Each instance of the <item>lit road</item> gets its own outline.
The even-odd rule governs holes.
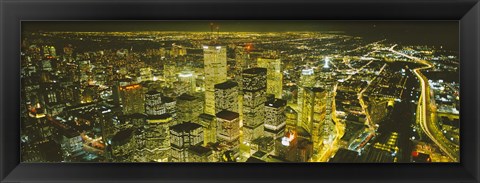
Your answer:
[[[388,51],[403,56],[412,60],[418,63],[425,65],[426,66],[414,69],[413,70],[421,84],[421,96],[420,96],[417,108],[417,121],[422,129],[425,133],[440,149],[443,152],[450,157],[453,161],[458,161],[458,156],[457,150],[451,148],[448,141],[435,126],[434,122],[429,119],[427,111],[429,104],[428,96],[429,86],[425,77],[421,72],[421,70],[429,69],[433,67],[433,65],[426,61],[419,58],[404,54],[393,49],[397,45],[395,45],[388,49]]]

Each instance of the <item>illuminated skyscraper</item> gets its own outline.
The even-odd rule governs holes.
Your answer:
[[[163,75],[167,86],[168,86],[172,87],[174,82],[177,81],[177,67],[176,63],[172,61],[168,61],[168,62],[164,64],[164,68]]]
[[[148,115],[160,115],[165,113],[166,112],[165,107],[162,102],[162,95],[159,91],[150,91],[145,94],[145,113]]]
[[[29,110],[28,117],[29,115],[28,121],[24,122],[26,134],[28,134],[28,138],[32,141],[34,142],[43,141],[49,138],[52,134],[52,128],[49,124],[48,126],[47,118],[45,113],[45,109],[39,104],[41,103],[37,103],[36,105],[30,107]]]
[[[102,134],[102,138],[104,142],[109,142],[114,135],[116,131],[115,124],[114,120],[117,119],[118,120],[115,113],[119,111],[119,109],[114,105],[108,104],[107,102],[103,102],[99,105],[98,110],[99,116],[98,122],[99,122]]]
[[[322,82],[318,85],[323,88],[327,91],[326,102],[325,100],[326,106],[326,115],[323,122],[321,131],[320,140],[323,141],[323,144],[331,144],[336,136],[338,135],[335,129],[335,125],[340,125],[340,123],[335,124],[332,118],[332,116],[336,114],[335,104],[334,102],[335,92],[336,88],[334,87],[336,79],[332,74],[331,69],[328,65],[330,60],[329,57],[325,57],[325,62],[324,66],[319,74],[320,79]]]
[[[321,88],[315,87],[306,87],[303,96],[304,100],[303,101],[302,110],[303,114],[302,115],[302,119],[300,124],[307,132],[311,134],[314,147],[322,142],[320,140],[321,131],[323,130],[322,125],[326,116],[327,91]]]
[[[172,47],[170,53],[171,57],[175,58],[180,56],[184,56],[188,53],[187,52],[186,48],[180,45],[176,45],[175,43],[171,45],[173,46]]]
[[[135,150],[137,150],[137,145],[134,140],[134,134],[135,132],[133,128],[129,128],[118,132],[114,135],[111,141],[112,155],[115,162],[132,162],[133,155]]]
[[[298,109],[297,107],[298,119],[298,120],[301,125],[303,118],[303,111],[302,113],[303,107],[304,93],[305,87],[314,87],[316,81],[315,78],[314,70],[311,68],[306,68],[301,71],[300,81],[297,86],[298,86],[297,103]]]
[[[189,122],[185,122],[170,127],[170,131],[171,147],[171,161],[176,162],[185,162],[188,155],[187,150],[192,146],[202,145],[204,140],[203,129],[201,125],[195,123]]]
[[[172,117],[174,120],[175,121],[170,124],[172,125],[176,124],[177,118],[176,104],[176,100],[170,97],[163,96],[162,99],[162,100],[164,104],[166,113],[169,113]]]
[[[196,78],[193,71],[181,71],[178,75],[178,79],[180,86],[181,84],[183,89],[184,87],[184,91],[178,93],[184,93],[193,94],[196,90]]]
[[[238,85],[236,82],[230,81],[225,81],[227,82],[220,83],[215,85],[215,109],[216,113],[217,113],[223,110],[228,110],[234,112],[238,112]]]
[[[216,137],[216,125],[217,121],[215,116],[204,113],[203,113],[198,116],[198,123],[203,126],[204,132],[204,146],[205,146],[209,143],[213,143],[217,142]]]
[[[273,137],[274,140],[275,139],[284,135],[286,124],[285,107],[286,109],[286,101],[281,99],[272,99],[274,100],[270,100],[265,103],[265,125],[264,123],[265,131],[265,135]]]
[[[237,70],[241,72],[242,71],[251,67],[251,61],[249,52],[252,50],[253,47],[250,43],[249,45],[243,46],[237,46],[235,49],[235,56],[236,66]]]
[[[209,148],[198,145],[194,146],[189,147],[188,151],[187,162],[210,162],[208,163],[214,162],[214,155],[211,149]]]
[[[218,45],[203,45],[204,57],[204,64],[205,86],[205,113],[213,115],[215,114],[215,90],[214,85],[223,82],[227,80],[227,64],[226,47]]]
[[[244,119],[243,128],[243,136],[244,142],[249,143],[253,140],[263,135],[264,129],[264,112],[265,108],[264,105],[266,101],[266,79],[267,69],[263,68],[252,68],[243,71],[243,92],[244,96],[243,101],[243,115]]]
[[[144,95],[142,87],[138,84],[131,84],[133,85],[120,86],[120,95],[124,114],[143,113],[145,109],[144,104]]]
[[[145,136],[145,152],[148,161],[164,162],[168,162],[169,156],[170,145],[169,124],[172,120],[171,115],[167,113],[160,115],[149,115],[147,118],[147,125],[144,126],[146,131]]]
[[[177,109],[177,124],[180,123],[190,121],[196,121],[197,117],[203,112],[203,101],[199,98],[185,93],[177,97],[177,105],[176,103]]]
[[[298,120],[298,114],[294,109],[289,106],[287,106],[285,110],[286,120],[286,130],[289,131],[291,130],[296,131],[297,124]]]
[[[265,57],[259,58],[257,59],[257,63],[258,67],[267,68],[267,93],[272,94],[274,94],[276,98],[281,98],[282,96],[283,75],[281,69],[281,60],[272,56],[273,57]]]
[[[240,126],[239,115],[238,113],[226,110],[223,110],[216,114],[217,122],[217,138],[218,142],[219,142],[227,147],[227,150],[233,151],[234,156],[237,157],[239,154],[239,147],[240,141],[239,143],[240,133]]]
[[[244,46],[239,46],[235,47],[235,74],[234,79],[238,84],[240,89],[242,89],[243,88],[242,75],[243,70],[250,68],[253,64],[252,60],[250,56],[250,50],[251,52],[253,48],[253,44],[248,44]]]

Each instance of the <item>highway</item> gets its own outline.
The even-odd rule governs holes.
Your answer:
[[[454,161],[459,161],[458,154],[460,153],[456,153],[456,150],[452,149],[450,145],[448,145],[448,141],[438,130],[435,126],[434,122],[429,119],[427,111],[429,106],[428,102],[428,95],[427,91],[429,91],[429,85],[427,80],[425,76],[421,72],[421,70],[429,69],[433,67],[433,65],[426,61],[419,58],[404,54],[393,49],[397,45],[395,45],[387,50],[399,55],[403,56],[412,60],[416,63],[420,63],[426,66],[414,69],[413,71],[419,80],[421,84],[421,95],[419,98],[417,109],[417,121],[424,132],[440,149],[444,153]]]

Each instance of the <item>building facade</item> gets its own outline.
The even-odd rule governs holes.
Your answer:
[[[171,115],[167,113],[159,115],[149,115],[147,118],[147,123],[145,126],[145,153],[148,161],[161,162],[169,162],[170,142],[170,137],[169,126],[172,121]]]
[[[190,121],[196,121],[198,117],[203,111],[203,99],[202,101],[199,97],[193,96],[185,93],[177,97],[177,123],[180,123]]]
[[[303,94],[304,98],[302,108],[302,121],[301,125],[307,132],[311,134],[314,146],[315,146],[321,143],[320,140],[321,133],[323,129],[322,125],[326,116],[327,91],[322,88],[316,87],[306,87]]]
[[[239,105],[238,102],[238,92],[239,88],[237,83],[232,81],[227,81],[215,85],[215,112],[217,113],[223,110],[227,110],[235,112],[238,112]]]
[[[160,92],[156,91],[150,91],[145,94],[145,113],[148,115],[160,115],[165,113],[166,111],[165,107],[162,102],[162,95]]]
[[[240,125],[239,114],[235,112],[224,110],[223,110],[216,114],[217,122],[217,141],[224,145],[227,149],[226,150],[232,151],[234,156],[237,157],[239,154],[239,149],[240,141],[239,143],[240,135]]]
[[[267,69],[263,68],[251,68],[243,71],[243,138],[245,143],[249,143],[253,140],[263,135],[264,129],[264,112],[265,108],[264,105],[266,101],[266,87],[267,83],[266,79]]]
[[[201,125],[195,123],[189,122],[185,122],[172,126],[170,129],[170,131],[171,154],[170,154],[172,162],[185,162],[188,158],[188,149],[192,146],[202,145],[204,140],[203,129]]]
[[[281,99],[274,99],[267,101],[265,104],[265,122],[264,126],[265,134],[266,136],[270,136],[274,139],[284,136],[286,124],[286,116],[285,112],[286,106],[286,101]]]
[[[143,113],[145,109],[144,104],[144,93],[141,85],[139,84],[131,84],[133,85],[120,86],[120,94],[123,112],[124,114]]]
[[[280,59],[273,56],[271,57],[262,57],[257,59],[257,63],[258,67],[267,68],[267,90],[266,92],[270,94],[274,94],[276,98],[282,98],[283,75],[281,69],[281,61]]]
[[[204,59],[204,65],[205,87],[205,107],[204,112],[208,114],[215,115],[215,90],[214,85],[223,82],[227,80],[227,64],[226,47],[218,45],[203,45]]]

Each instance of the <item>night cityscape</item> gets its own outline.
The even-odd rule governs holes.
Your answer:
[[[350,22],[312,21],[287,22],[184,21],[154,21],[148,22],[22,22],[21,63],[21,162],[251,162],[255,163],[282,162],[369,163],[417,163],[460,162],[460,98],[458,42],[458,24],[449,22],[420,23],[398,22]]]

